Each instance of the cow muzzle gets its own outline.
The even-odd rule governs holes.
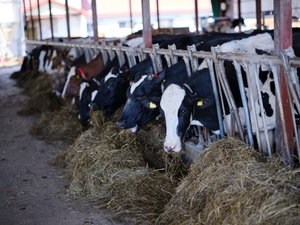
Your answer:
[[[98,110],[98,107],[96,103],[91,103],[88,105],[90,109],[96,111],[94,110]]]
[[[164,144],[164,150],[168,153],[175,153],[180,151],[181,149],[175,144]]]

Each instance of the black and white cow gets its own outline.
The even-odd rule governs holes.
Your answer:
[[[127,100],[124,108],[120,117],[118,121],[118,127],[125,129],[129,129],[133,133],[138,132],[145,124],[154,119],[160,114],[159,109],[159,103],[162,93],[163,89],[171,83],[181,83],[185,81],[188,77],[186,66],[184,61],[182,59],[181,61],[166,69],[165,69],[157,74],[153,74],[153,70],[150,66],[146,71],[137,73],[133,82],[127,90]]]
[[[90,118],[90,113],[89,115],[90,109],[90,104],[92,100],[93,98],[94,100],[96,93],[97,95],[98,90],[102,85],[104,79],[106,75],[110,72],[112,68],[117,67],[119,67],[119,61],[118,56],[115,56],[114,58],[107,63],[101,71],[100,73],[88,80],[82,79],[81,86],[80,84],[79,105],[79,119],[83,122],[87,122]]]
[[[127,99],[126,95],[126,91],[128,88],[130,83],[129,76],[129,71],[127,67],[123,68],[113,67],[109,73],[105,77],[100,87],[97,89],[95,97],[93,95],[92,101],[89,105],[91,110],[102,110],[106,116],[112,116],[118,108],[119,109],[123,105],[124,105]]]
[[[204,126],[212,130],[215,134],[219,134],[219,124],[217,115],[216,106],[209,70],[204,64],[183,84],[171,84],[163,93],[160,104],[162,111],[165,117],[166,127],[166,136],[164,144],[164,148],[166,152],[177,152],[181,151],[181,140],[185,132],[190,125],[195,125]],[[256,54],[256,52],[262,52],[272,54],[274,49],[274,43],[270,34],[265,33],[256,35],[248,38],[228,42],[220,46],[222,52],[232,52],[250,54]],[[263,104],[268,120],[268,129],[273,129],[275,126],[275,116],[274,105],[275,97],[273,93],[269,88],[272,86],[273,78],[269,72],[261,72],[262,76],[260,87],[263,98]],[[243,106],[241,96],[239,89],[235,70],[231,62],[224,61],[225,72],[236,106],[241,109]],[[225,120],[230,118],[228,105],[225,100],[225,111],[223,114]],[[258,106],[253,109],[250,108],[251,119],[254,115],[261,114]],[[246,94],[249,87],[253,88],[251,84],[247,84],[247,80],[244,76],[244,85]],[[245,123],[243,110],[239,110],[241,120],[243,125]],[[258,98],[254,96],[256,107],[259,103]],[[227,131],[231,129],[229,121]]]

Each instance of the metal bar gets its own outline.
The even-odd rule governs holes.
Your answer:
[[[34,40],[34,24],[32,12],[32,7],[31,0],[29,0],[30,8],[30,14],[31,26],[32,40]]]
[[[261,30],[262,26],[261,19],[262,12],[261,14],[261,0],[256,0],[256,13],[257,29],[260,30]]]
[[[199,29],[198,14],[198,0],[195,0],[195,24],[196,28],[195,35],[199,35]]]
[[[27,40],[29,36],[28,33],[27,19],[26,14],[26,5],[25,0],[23,0],[23,4],[24,16],[24,21],[25,19],[24,24],[24,31],[26,31],[27,38]]]
[[[96,0],[92,0],[92,12],[93,24],[94,40],[96,42],[98,42],[99,41],[98,32],[97,14],[97,11]]]
[[[51,33],[51,39],[54,40],[53,31],[53,20],[52,13],[51,4],[51,0],[48,0],[49,8],[49,17],[50,21]]]
[[[152,33],[151,22],[150,11],[150,7],[149,0],[141,0],[142,5],[142,9],[143,25],[143,40],[146,48],[151,48],[152,46]]]
[[[158,28],[158,33],[160,33],[160,24],[159,13],[160,15],[159,10],[159,0],[156,0],[156,4],[157,14],[157,22],[158,26],[157,30]]]
[[[37,0],[37,4],[38,14],[39,30],[40,36],[40,40],[42,40],[42,31],[41,20],[40,11],[40,7],[39,0]]]
[[[208,65],[209,70],[212,83],[213,90],[216,103],[216,107],[218,119],[220,132],[220,137],[222,140],[225,136],[224,126],[223,121],[221,109],[221,105],[220,101],[219,94],[217,87],[216,79],[213,66],[213,63],[211,59],[206,58],[206,61]]]
[[[293,119],[288,98],[287,83],[285,79],[283,67],[280,67],[280,74],[276,82],[280,84],[279,93],[281,98],[276,98],[280,103],[276,106],[282,106],[283,110],[277,107],[276,109],[278,113],[276,113],[276,150],[284,160],[286,164],[292,167],[294,166],[293,158],[292,157],[294,154],[294,148],[293,125]],[[292,0],[280,0],[278,1],[274,1],[274,8],[275,30],[274,28],[275,54],[279,57],[281,49],[286,49],[292,45]],[[279,114],[283,112],[283,115]]]
[[[238,0],[238,19],[241,19],[241,0]],[[239,28],[239,32],[241,32],[241,24],[240,22],[238,26]]]
[[[66,16],[67,30],[67,35],[68,41],[71,41],[70,28],[70,24],[69,13],[69,9],[68,0],[65,0],[65,4]]]
[[[131,33],[133,33],[133,27],[132,12],[132,6],[131,2],[132,4],[131,0],[129,0],[129,9],[130,13],[129,11],[130,17],[130,23]]]
[[[250,119],[249,111],[248,107],[247,98],[245,93],[245,89],[242,76],[240,64],[239,64],[235,61],[233,61],[234,66],[237,73],[237,78],[240,92],[242,101],[245,118],[245,122],[246,122],[249,145],[253,147],[254,145],[254,143],[252,133],[253,133],[252,130]]]

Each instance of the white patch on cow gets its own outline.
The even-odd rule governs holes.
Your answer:
[[[86,82],[82,82],[80,85],[79,98],[80,100],[82,98],[82,94],[87,85],[87,83]]]
[[[126,44],[131,47],[142,47],[140,46],[144,43],[143,41],[143,37],[136,37],[138,38],[134,38],[126,41],[125,44]]]
[[[208,66],[208,65],[206,60],[203,60],[201,64],[199,66],[197,70],[201,70],[209,67]]]
[[[132,83],[131,87],[130,88],[130,94],[132,94],[135,90],[147,77],[147,75],[143,75],[140,79],[139,81]]]
[[[184,98],[185,94],[185,90],[174,84],[170,84],[164,92],[161,99],[160,104],[161,107],[164,112],[165,116],[166,130],[166,136],[164,144],[165,149],[172,149],[173,152],[179,152],[181,149],[181,142],[180,138],[177,134],[178,118],[178,111],[181,104]]]
[[[52,74],[57,71],[55,70],[57,69],[52,69],[53,62],[53,58],[57,56],[57,50],[55,50],[57,49],[53,50],[53,53],[51,58],[48,64],[45,69],[47,73],[51,75]]]
[[[69,83],[70,79],[74,74],[75,76],[76,67],[74,66],[72,67],[71,68],[68,74],[67,79],[64,86],[62,94],[62,96],[64,96],[66,92],[67,87]]]
[[[115,78],[118,76],[114,74],[113,75],[110,71],[109,74],[106,75],[104,79],[104,83],[105,82],[109,79],[111,78]]]
[[[260,34],[239,40],[235,40],[228,42],[225,43],[220,46],[221,51],[224,52],[244,53],[245,54],[256,54],[255,49],[259,49],[265,51],[270,54],[273,54],[274,50],[274,42],[270,34],[266,33],[262,33],[264,34]]]
[[[44,72],[45,71],[44,64],[44,60],[46,53],[45,49],[44,51],[43,49],[40,53],[39,58],[39,67],[38,71],[40,72]]]
[[[92,92],[91,97],[91,101],[95,101],[94,100],[98,92],[98,90],[96,90]]]
[[[267,80],[261,88],[261,92],[266,93],[268,94],[269,98],[269,104],[274,107],[273,109],[273,113],[271,117],[265,115],[265,111],[261,112],[261,106],[262,104],[259,99],[256,99],[255,104],[255,109],[250,111],[250,117],[252,118],[251,123],[253,131],[253,133],[257,133],[256,126],[254,126],[254,122],[258,124],[258,129],[261,130],[263,129],[263,120],[262,116],[264,116],[266,121],[267,130],[270,130],[275,128],[276,126],[276,122],[275,97],[273,93],[271,92],[270,87],[270,83],[274,80],[270,78],[267,79]],[[256,114],[256,120],[253,120],[253,117],[254,119]],[[260,112],[261,116],[258,115]]]

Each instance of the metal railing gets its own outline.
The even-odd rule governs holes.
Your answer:
[[[152,60],[156,74],[164,68],[160,56],[165,57],[168,67],[178,62],[180,56],[185,62],[187,66],[187,72],[190,75],[199,68],[199,59],[205,60],[209,69],[213,83],[214,93],[217,105],[218,117],[222,137],[226,136],[236,136],[235,127],[241,140],[252,146],[257,142],[257,147],[259,151],[269,156],[272,156],[272,151],[274,139],[274,128],[270,129],[267,123],[268,118],[264,113],[256,114],[255,109],[259,107],[260,112],[264,112],[261,90],[262,85],[259,80],[259,69],[263,66],[268,66],[273,75],[274,79],[277,102],[281,103],[280,87],[279,80],[279,67],[283,66],[288,85],[290,105],[292,112],[300,112],[300,93],[299,82],[297,74],[297,68],[300,67],[300,58],[295,57],[289,58],[286,51],[281,51],[281,56],[269,55],[252,55],[235,53],[223,52],[217,47],[212,47],[211,52],[197,51],[195,46],[187,46],[187,50],[177,50],[175,45],[171,45],[166,49],[159,49],[159,45],[155,44],[152,48],[139,47],[135,48],[124,46],[121,44],[114,45],[104,41],[99,44],[91,43],[76,43],[64,42],[42,41],[35,41],[27,40],[26,45],[49,45],[68,48],[76,48],[95,51],[101,51],[107,63],[108,58],[112,59],[115,54],[119,57],[119,61],[122,66],[125,61],[126,56],[130,67],[136,64],[136,56],[141,61],[149,55]],[[236,71],[241,96],[243,104],[243,111],[239,110],[236,105],[233,98],[223,65],[224,61],[232,61]],[[223,119],[226,116],[222,114],[225,99],[220,99],[221,89],[225,94],[225,98],[229,105],[231,114],[231,124],[226,124]],[[294,117],[293,123],[295,146],[298,156],[300,156],[299,136],[296,120]],[[247,83],[252,85],[246,97],[244,82],[242,76],[242,69],[247,73]],[[284,123],[282,104],[278,106],[281,122]],[[283,139],[288,139],[284,134]],[[256,140],[253,137],[255,133]],[[283,134],[287,133],[283,130]]]

